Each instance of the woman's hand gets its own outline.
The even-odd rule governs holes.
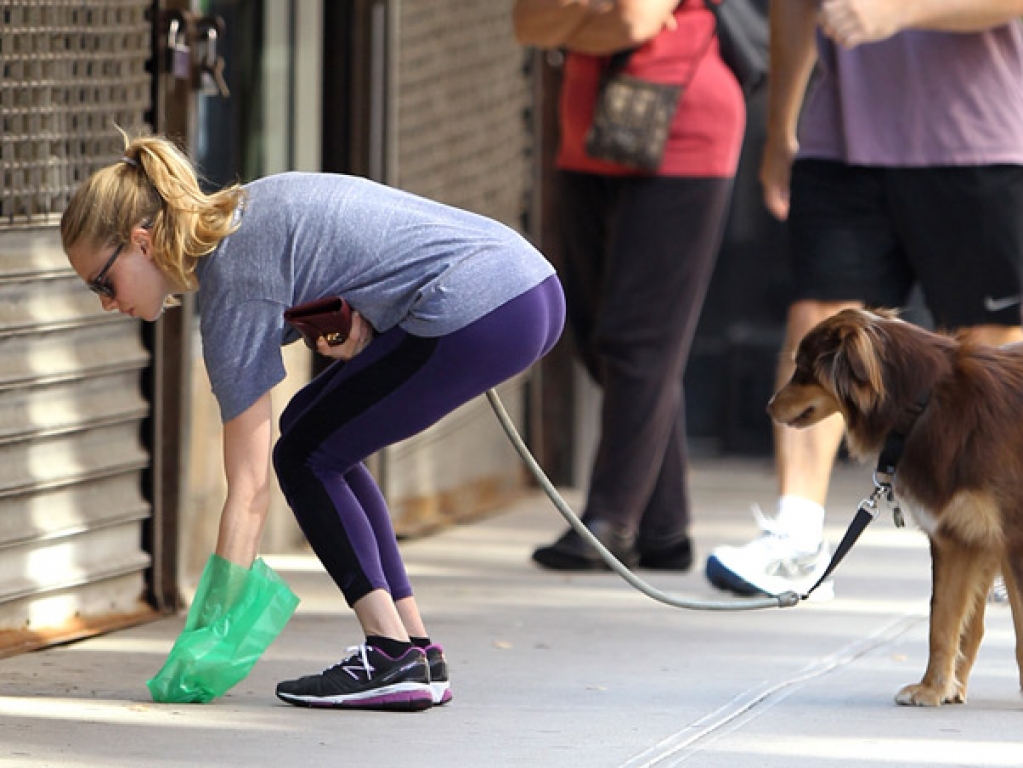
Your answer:
[[[915,0],[911,2],[893,2],[889,0],[823,0],[820,4],[820,25],[825,34],[846,49],[886,39],[906,29],[914,29],[958,33],[981,32],[1013,21],[1023,15],[1023,2],[1019,0]]]
[[[788,218],[790,198],[791,169],[798,146],[794,139],[788,141],[774,137],[769,133],[764,147],[759,175],[765,206],[774,217],[782,221]]]
[[[267,392],[241,414],[223,425],[224,465],[227,483],[227,495],[221,517],[216,552],[219,556],[248,569],[258,553],[261,536],[268,515],[271,490],[272,410],[271,393]]]
[[[357,312],[353,310],[351,318],[351,328],[347,339],[341,345],[331,346],[324,337],[320,337],[317,341],[316,351],[323,356],[348,361],[365,349],[373,339],[375,335],[375,329]]]
[[[905,23],[902,4],[888,0],[823,0],[820,10],[820,24],[825,34],[841,46],[850,49],[862,44],[887,39],[903,29]]]

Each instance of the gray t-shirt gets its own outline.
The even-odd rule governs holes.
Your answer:
[[[808,92],[799,128],[800,157],[838,160],[849,164],[891,167],[918,167],[1023,164],[1023,21],[1015,21],[978,33],[950,33],[908,30],[882,41],[845,50],[818,32],[818,73]]]
[[[199,281],[198,302],[205,364],[225,423],[239,415],[286,376],[280,347],[299,339],[299,334],[282,320],[285,308],[332,295],[343,296],[380,334],[398,325],[412,335],[435,337],[455,332],[544,281],[555,272],[549,262],[519,234],[495,221],[361,178],[328,174],[286,173],[248,183],[238,230],[223,240],[210,256],[200,259],[196,272]]]

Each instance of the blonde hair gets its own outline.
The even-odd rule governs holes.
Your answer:
[[[122,131],[125,139],[124,156],[119,162],[96,171],[74,192],[61,219],[61,238],[65,253],[81,241],[92,247],[109,246],[127,243],[133,227],[143,225],[149,230],[154,263],[182,292],[196,288],[195,267],[198,259],[212,252],[222,239],[238,228],[233,215],[244,198],[244,191],[236,184],[211,194],[204,193],[200,187],[195,169],[188,157],[168,139],[157,136],[142,136],[131,139]]]

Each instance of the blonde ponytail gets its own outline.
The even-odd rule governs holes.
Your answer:
[[[61,237],[65,252],[81,241],[95,247],[127,243],[133,226],[145,225],[149,229],[154,263],[183,291],[194,289],[197,284],[194,272],[198,259],[212,252],[222,239],[238,228],[233,216],[244,197],[244,191],[236,184],[211,194],[204,193],[200,187],[194,167],[185,154],[164,137],[144,136],[129,140],[125,135],[126,145],[123,160],[97,171],[75,191],[61,219]]]

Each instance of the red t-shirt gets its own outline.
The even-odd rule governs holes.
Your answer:
[[[683,84],[696,64],[696,69],[673,119],[662,163],[657,176],[733,177],[736,171],[745,125],[745,105],[741,89],[727,65],[721,60],[716,36],[711,40],[715,27],[714,19],[701,0],[685,0],[675,12],[677,29],[664,31],[632,53],[624,72],[650,82]],[[557,166],[566,170],[613,175],[626,175],[643,173],[630,168],[590,158],[585,151],[585,137],[592,122],[601,75],[608,65],[611,57],[569,53],[564,68],[560,102],[561,142]]]

